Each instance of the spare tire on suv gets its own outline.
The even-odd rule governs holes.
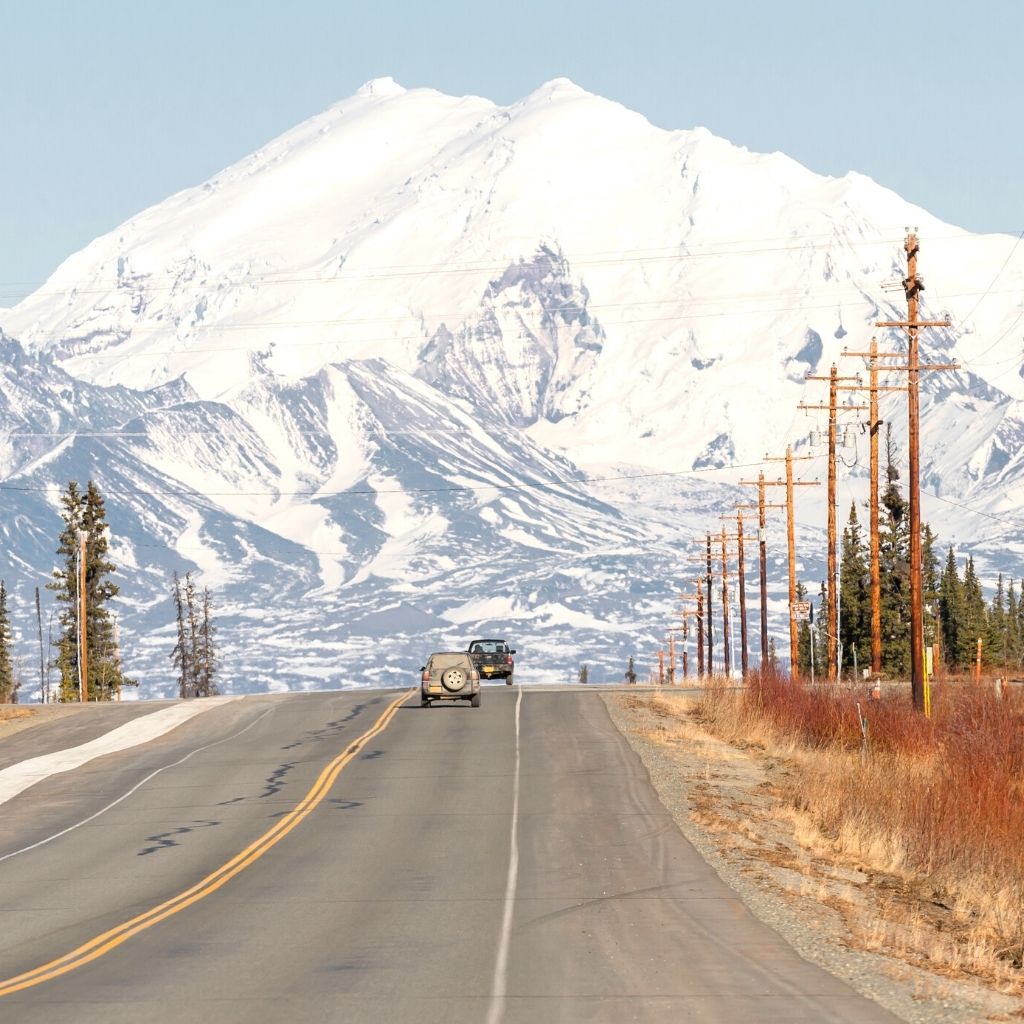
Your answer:
[[[434,652],[421,668],[421,706],[426,707],[437,701],[468,700],[473,707],[480,707],[480,674],[466,652]]]

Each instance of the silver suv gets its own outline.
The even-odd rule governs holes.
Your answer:
[[[430,655],[426,663],[421,669],[421,707],[427,707],[435,701],[469,700],[473,707],[480,707],[480,675],[467,652],[438,652]]]

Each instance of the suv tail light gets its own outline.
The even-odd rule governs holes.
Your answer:
[[[430,675],[429,671],[424,670],[421,677],[421,682],[428,683],[430,679]]]
[[[507,656],[506,660],[506,664],[511,665],[513,664],[513,658],[511,654]]]

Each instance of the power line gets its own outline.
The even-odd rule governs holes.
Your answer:
[[[748,310],[730,308],[704,313],[682,313],[669,316],[630,318],[612,321],[599,321],[601,327],[618,327],[654,323],[684,323],[698,320],[836,309],[835,301],[813,305],[804,304]],[[202,348],[183,345],[174,349],[148,349],[144,351],[88,352],[60,354],[60,361],[106,359],[120,360],[189,354],[212,354],[232,352],[256,352],[251,345],[233,345]],[[256,334],[271,330],[351,325],[349,321],[325,319],[293,322],[248,323],[195,325],[194,332],[248,330]],[[416,335],[396,335],[365,338],[320,338],[309,341],[288,340],[287,349],[341,345],[353,346],[408,342],[422,342],[430,340],[430,335],[424,333]],[[156,333],[165,327],[133,327],[122,341],[122,345],[136,333]],[[470,314],[464,319],[471,320],[475,314]],[[697,300],[703,302],[720,301],[716,300]],[[274,354],[266,351],[266,357]]]
[[[834,231],[801,236],[799,243],[738,249],[726,248],[731,245],[749,245],[756,242],[782,240],[789,236],[766,236],[736,239],[714,239],[692,246],[685,242],[672,246],[616,250],[600,250],[570,254],[551,249],[552,258],[578,267],[754,255],[812,249],[831,249],[835,244],[849,249],[900,244],[898,237],[856,240],[840,239]],[[359,270],[346,270],[340,265],[338,276],[326,278],[320,273],[314,276],[288,270],[249,272],[237,281],[219,282],[230,287],[244,287],[258,281],[267,284],[332,284],[344,280],[386,279],[465,273],[501,273],[518,265],[514,256],[501,262],[473,261],[460,264],[453,261],[434,264],[379,264]],[[116,282],[110,287],[97,288],[77,287],[92,282],[93,278],[66,279],[61,290],[29,292],[30,297],[64,296],[72,289],[79,295],[104,294],[123,286]],[[173,290],[179,279],[163,273],[158,275],[142,274],[120,279],[126,281],[144,283],[149,291]],[[952,232],[935,238],[972,243],[987,240],[989,235],[974,235],[963,232]],[[536,254],[544,245],[543,241],[532,237],[521,239]],[[0,281],[0,288],[32,283],[19,281]],[[165,285],[151,283],[162,280],[173,282]],[[233,268],[229,267],[218,274],[230,274]],[[721,247],[701,252],[703,246]],[[822,239],[827,241],[807,242],[803,239]]]
[[[960,319],[961,325],[970,319],[984,300],[990,293],[996,282],[1008,265],[1020,243],[1024,236],[1024,229],[1018,235],[1006,258],[993,278],[989,285],[967,315]]]
[[[535,482],[523,481],[508,484],[452,485],[434,487],[356,488],[334,491],[311,490],[287,491],[272,489],[259,490],[201,491],[184,488],[104,488],[104,494],[124,496],[129,495],[155,496],[160,495],[213,498],[218,497],[254,497],[259,496],[320,498],[354,496],[370,496],[382,494],[437,493],[472,493],[484,491],[524,491],[559,488],[570,489],[589,484],[657,478],[680,478],[749,468],[762,464],[758,462],[731,464],[727,466],[674,471],[659,471],[637,474],[619,474],[570,480],[540,481]],[[57,486],[33,487],[0,484],[0,490],[19,493],[52,493]]]

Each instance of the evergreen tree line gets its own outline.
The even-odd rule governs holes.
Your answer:
[[[186,574],[183,582],[175,571],[173,576],[172,597],[176,611],[177,641],[171,655],[172,661],[179,674],[179,697],[186,698],[213,696],[218,693],[215,678],[214,626],[211,619],[212,604],[209,589],[204,587],[201,597],[197,599],[195,585],[190,572]]]
[[[54,592],[60,610],[58,618],[60,633],[55,643],[56,653],[54,664],[59,673],[58,699],[63,702],[78,701],[85,690],[89,700],[104,701],[116,699],[123,687],[138,685],[123,674],[115,622],[108,604],[120,591],[110,577],[118,568],[109,559],[109,532],[103,498],[93,481],[89,481],[83,495],[76,481],[71,481],[61,499],[63,527],[59,537],[57,553],[60,561],[47,588]],[[86,678],[80,678],[80,598],[79,577],[81,550],[80,537],[85,534],[84,554],[86,650],[85,664]]]
[[[58,670],[57,699],[62,702],[79,701],[84,689],[90,701],[107,701],[118,698],[123,687],[139,685],[123,673],[116,624],[109,606],[120,590],[111,577],[118,569],[109,556],[109,530],[103,496],[91,480],[83,493],[76,481],[70,481],[60,500],[63,527],[58,539],[58,564],[46,586],[56,595],[58,634],[50,639],[53,659],[49,667]],[[184,698],[217,694],[212,601],[208,588],[199,596],[189,573],[182,584],[175,572],[172,591],[177,620],[177,642],[171,657],[179,672],[179,692]],[[0,579],[0,704],[16,702],[21,683],[13,667],[13,644],[6,583]],[[84,562],[86,656],[84,660],[87,678],[81,678],[80,621],[81,585],[80,560]],[[40,649],[40,673],[44,672],[42,653]],[[41,614],[36,591],[37,614]],[[43,643],[40,619],[40,648]]]
[[[974,663],[978,638],[982,639],[985,665],[1024,666],[1024,580],[1006,585],[1001,574],[991,604],[987,607],[971,556],[966,559],[961,577],[953,547],[948,549],[944,568],[940,568],[937,539],[927,522],[922,524],[922,585],[924,641],[927,646],[938,645],[940,664],[950,671],[968,670]],[[891,433],[887,431],[885,488],[879,499],[879,548],[882,673],[901,678],[910,672],[910,633],[909,506],[900,489]],[[839,630],[841,669],[844,673],[871,667],[870,547],[853,502],[841,540],[841,564],[839,584]],[[803,675],[810,674],[812,649],[816,676],[824,676],[827,653],[827,584],[822,582],[817,596],[815,623],[800,623],[798,665]],[[807,588],[802,583],[797,586],[798,599],[807,599]]]

